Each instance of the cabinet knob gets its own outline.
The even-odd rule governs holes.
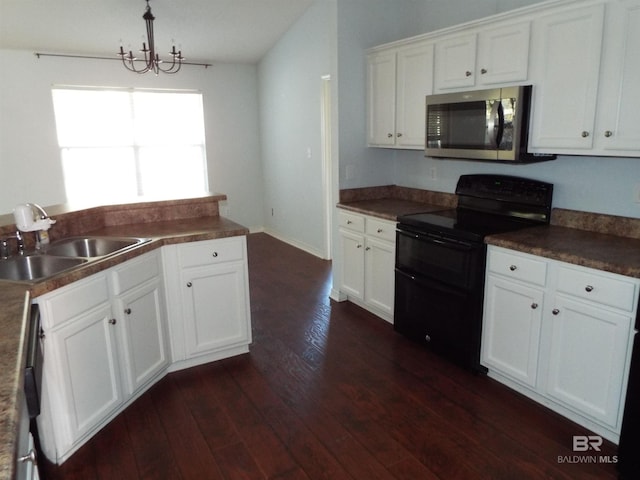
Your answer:
[[[382,233],[383,231],[383,229],[382,228],[378,228],[377,231],[377,233]]]
[[[109,320],[109,324],[114,325],[118,322],[117,321],[115,318],[113,318]]]
[[[402,133],[398,133],[395,135],[399,138],[402,137],[403,134]]]
[[[388,133],[387,136],[388,138],[392,138],[393,136],[393,134],[392,133]]]
[[[347,220],[346,224],[347,223],[349,225],[353,223],[351,220]]]
[[[487,69],[483,68],[481,70],[481,74],[486,74],[488,72]]]
[[[536,303],[532,303],[531,306],[532,309],[536,309],[538,308],[538,304]]]
[[[371,248],[370,247],[366,247],[365,250],[365,251],[369,251]]]
[[[216,258],[217,256],[218,258],[218,252],[213,251],[215,252],[212,253],[212,257]]]
[[[131,308],[126,308],[124,311],[125,314],[130,315],[132,312]]]
[[[584,139],[585,138],[589,136],[589,132],[587,131],[582,131],[581,135]]]
[[[361,244],[359,244],[355,247],[359,249],[360,247],[361,249],[363,245]]]
[[[425,341],[430,342],[431,340],[431,339],[430,335],[425,335]]]
[[[472,74],[472,72],[470,71],[466,71],[465,74],[466,77],[470,77]]]
[[[513,271],[517,270],[517,266],[516,265],[512,265],[509,267],[510,271]]]
[[[559,309],[555,308],[557,309],[553,309],[552,312],[553,315],[558,315],[560,313]]]
[[[585,291],[588,292],[592,292],[594,289],[594,287],[590,285],[588,285],[585,287]]]
[[[37,455],[34,449],[31,449],[26,455],[18,457],[17,461],[20,463],[25,463],[29,462],[35,465],[37,464]]]
[[[608,130],[604,132],[604,136],[607,137],[607,138],[612,136],[613,134],[613,132],[609,130]]]
[[[187,282],[186,286],[190,288],[192,287],[192,282]]]

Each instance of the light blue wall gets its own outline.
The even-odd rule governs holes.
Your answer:
[[[264,208],[265,228],[268,232],[285,239],[305,249],[318,254],[324,250],[323,200],[321,142],[321,99],[322,77],[331,73],[334,42],[331,37],[335,20],[335,2],[322,0],[314,3],[304,15],[286,34],[259,64],[259,108],[262,164],[264,179]]]
[[[339,110],[339,141],[340,189],[385,184],[394,184],[450,192],[454,191],[456,181],[461,174],[490,172],[530,177],[554,183],[554,206],[640,218],[640,203],[635,202],[634,193],[640,181],[640,159],[569,156],[563,156],[552,162],[519,166],[424,158],[422,152],[367,148],[365,128],[366,97],[364,89],[366,79],[365,50],[369,47],[446,27],[539,2],[539,0],[392,0],[339,0],[338,6]],[[351,179],[346,178],[347,164],[355,174]],[[432,180],[430,175],[431,167],[436,167],[436,179]]]

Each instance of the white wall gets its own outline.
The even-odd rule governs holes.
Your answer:
[[[261,201],[263,196],[257,112],[257,67],[250,65],[219,64],[209,68],[186,66],[176,75],[137,75],[127,71],[118,62],[45,57],[37,58],[29,51],[0,50],[0,64],[4,65],[0,73],[0,214],[10,212],[16,204],[31,201],[45,206],[66,202],[50,89],[55,84],[153,88],[195,89],[203,92],[210,191],[228,194],[229,217],[250,228],[261,228],[264,222]]]
[[[334,42],[331,37],[335,16],[335,3],[328,0],[321,0],[314,3],[301,18],[268,53],[259,64],[260,132],[265,191],[264,202],[265,227],[266,231],[319,256],[325,251],[325,229],[323,223],[323,209],[321,113],[321,98],[322,76],[331,74]]]

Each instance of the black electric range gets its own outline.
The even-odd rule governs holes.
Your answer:
[[[464,366],[473,370],[482,371],[479,361],[486,253],[485,236],[549,223],[553,190],[552,184],[519,177],[499,175],[462,175],[457,183],[456,192],[458,199],[458,208],[400,216],[397,227],[394,326],[395,330]]]

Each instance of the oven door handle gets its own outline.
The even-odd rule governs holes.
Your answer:
[[[417,240],[439,245],[448,248],[467,251],[472,250],[475,246],[475,245],[464,241],[443,237],[428,233],[418,233],[413,231],[397,230],[398,234]]]

